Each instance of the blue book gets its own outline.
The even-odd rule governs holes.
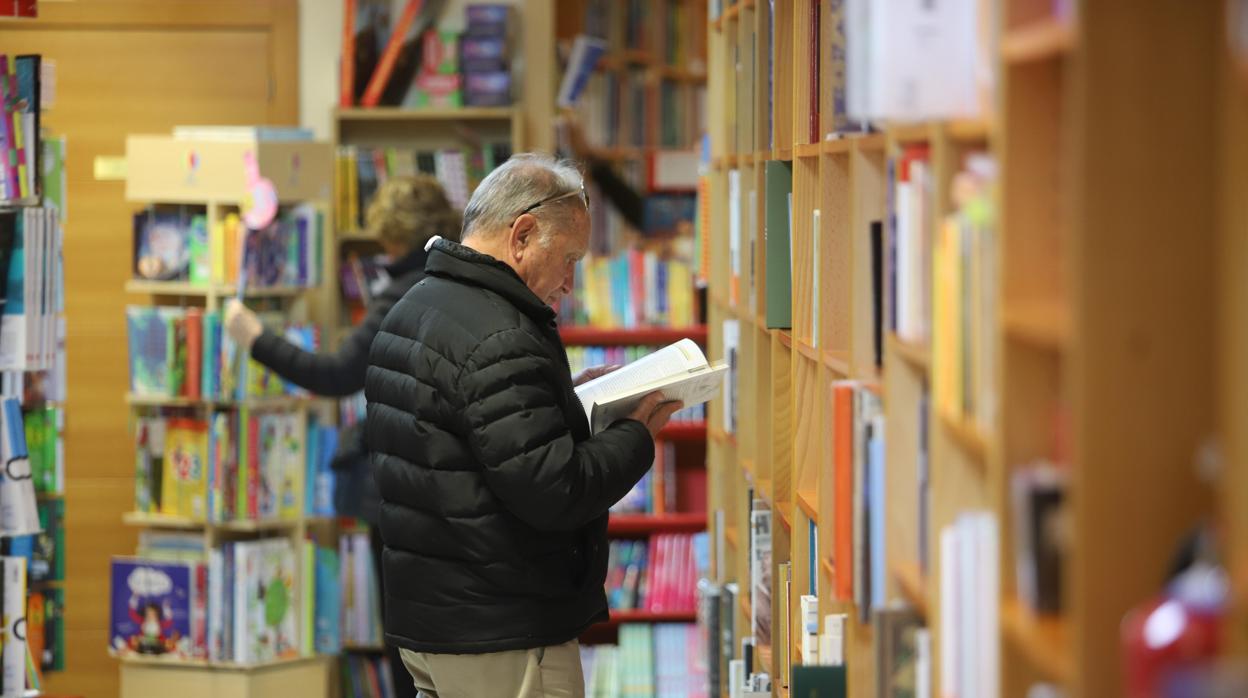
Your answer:
[[[315,565],[315,623],[314,634],[316,652],[324,654],[337,654],[341,649],[340,611],[341,607],[340,572],[340,560],[336,550],[317,546]]]
[[[869,535],[870,557],[870,600],[872,608],[883,608],[885,604],[886,573],[885,540],[885,455],[884,424],[882,419],[877,419],[873,425],[872,435],[867,446],[868,450],[867,458]]]

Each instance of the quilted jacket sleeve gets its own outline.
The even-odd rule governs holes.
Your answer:
[[[522,330],[506,330],[483,340],[465,365],[460,384],[471,450],[484,470],[487,485],[509,511],[528,524],[540,530],[572,530],[600,516],[628,492],[653,463],[654,443],[643,423],[625,419],[588,440],[575,443],[557,398],[560,387],[553,379],[557,371],[567,371],[566,365],[554,366],[537,338]]]

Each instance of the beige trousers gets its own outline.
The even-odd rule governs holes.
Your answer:
[[[423,698],[585,698],[584,683],[578,642],[574,640],[559,646],[473,655],[420,653],[400,648],[401,658]]]

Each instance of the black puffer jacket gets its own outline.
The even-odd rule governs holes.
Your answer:
[[[608,614],[605,596],[607,510],[638,481],[653,461],[654,443],[642,423],[624,419],[593,438],[573,387],[553,310],[542,303],[507,265],[458,244],[438,239],[430,252],[426,277],[394,307],[373,344],[366,383],[368,440],[382,497],[381,528],[385,542],[386,636],[399,646],[422,652],[468,654],[540,647],[565,643]]]

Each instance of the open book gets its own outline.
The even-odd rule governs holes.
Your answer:
[[[687,407],[705,402],[718,394],[728,367],[722,363],[711,366],[696,343],[689,339],[683,339],[613,372],[590,381],[576,388],[576,392],[586,411],[592,433],[598,433],[616,421],[629,415],[646,395],[655,391],[662,391],[667,400],[680,401]]]

